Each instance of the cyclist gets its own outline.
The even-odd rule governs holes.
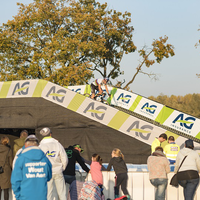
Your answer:
[[[110,94],[107,87],[107,83],[109,80],[109,78],[105,77],[107,78],[101,79],[97,79],[92,83],[91,84],[91,89],[92,95],[91,93],[91,98],[94,99],[95,95],[95,90],[99,91],[98,92],[97,96],[101,95],[103,92],[103,91],[101,87],[103,84],[105,87],[106,91],[110,97]]]

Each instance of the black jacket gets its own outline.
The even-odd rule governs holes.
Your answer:
[[[127,173],[127,167],[125,161],[120,157],[115,157],[111,158],[111,159],[107,168],[107,171],[110,171],[112,166],[113,166],[115,173],[115,174],[126,173]]]
[[[68,175],[75,176],[75,167],[76,161],[79,163],[83,170],[87,172],[87,173],[89,172],[89,168],[85,165],[84,160],[80,155],[79,151],[73,148],[75,147],[72,146],[70,146],[64,150],[66,151],[68,158],[68,164],[66,168],[63,173],[64,175]]]

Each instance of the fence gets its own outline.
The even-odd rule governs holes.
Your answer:
[[[149,180],[149,176],[148,172],[128,172],[128,190],[130,194],[131,198],[131,200],[154,200],[154,188],[151,184]],[[104,187],[104,192],[106,199],[109,198],[114,199],[114,179],[115,175],[113,171],[109,172],[105,171],[104,173],[103,171]],[[182,200],[184,199],[183,195],[183,191],[182,187],[176,188],[173,187],[168,184],[167,190],[166,193],[166,200]],[[200,199],[200,187],[198,187],[194,200]],[[168,176],[169,180],[170,180],[174,173],[169,173]],[[55,190],[54,192],[54,200],[58,199]],[[89,181],[91,178],[90,174],[87,178]],[[12,200],[11,191],[9,200]],[[3,193],[2,196],[3,198]]]

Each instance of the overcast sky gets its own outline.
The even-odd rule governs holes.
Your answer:
[[[133,41],[139,50],[145,45],[150,46],[153,40],[165,35],[169,37],[168,42],[175,47],[175,56],[171,58],[165,59],[160,64],[156,64],[147,69],[144,66],[143,71],[159,74],[159,81],[153,81],[143,74],[139,74],[134,82],[131,86],[132,91],[143,96],[148,97],[152,95],[155,96],[162,94],[170,96],[173,95],[179,95],[183,96],[187,94],[200,93],[199,91],[200,79],[196,78],[196,73],[200,73],[200,46],[195,49],[195,43],[197,43],[200,38],[200,31],[197,30],[200,28],[200,11],[199,13],[200,4],[199,0],[138,0],[106,0],[110,9],[114,9],[123,12],[127,11],[131,13],[132,20],[131,24],[134,28],[133,37]],[[28,3],[33,2],[33,0],[9,0],[7,1],[1,1],[0,12],[0,24],[5,23],[18,13],[18,7],[15,2]],[[139,63],[139,58],[137,52],[124,56],[124,57],[121,63],[121,68],[124,72],[123,77],[117,79],[119,80],[124,79],[128,82],[136,71],[136,68]],[[101,3],[105,3],[105,0],[97,0]],[[95,78],[101,78],[97,74]]]

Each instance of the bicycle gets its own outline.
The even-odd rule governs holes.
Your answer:
[[[106,95],[106,93],[101,93],[103,94],[95,94],[94,100],[98,101],[102,103],[104,103],[110,105],[110,103],[106,100],[108,99],[104,99]],[[91,98],[91,94],[87,93],[85,93],[84,96]]]

